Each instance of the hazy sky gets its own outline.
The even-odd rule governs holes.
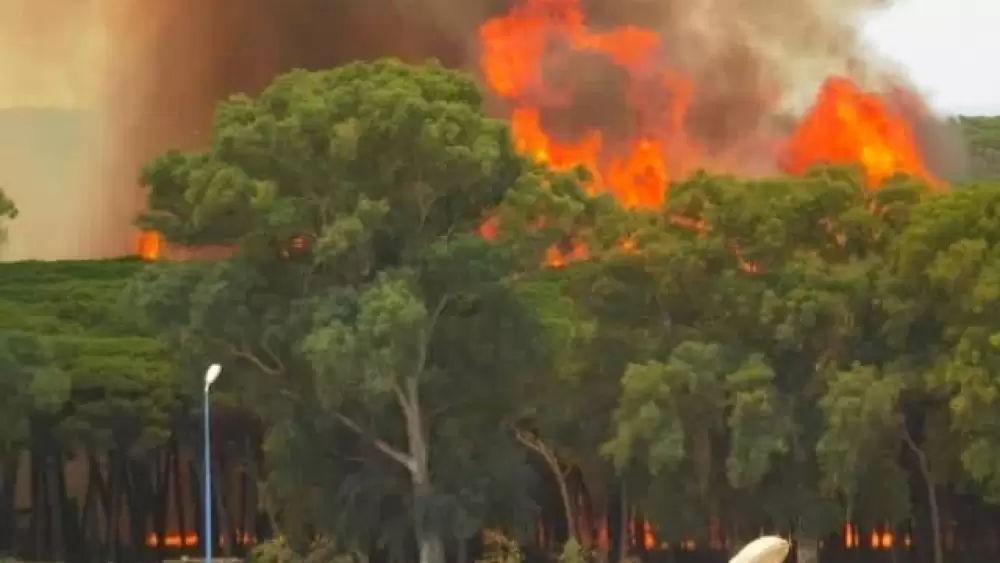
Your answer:
[[[897,0],[896,5],[873,17],[866,28],[866,35],[878,50],[903,65],[912,79],[929,98],[933,106],[943,112],[970,114],[1000,114],[1000,37],[995,36],[1000,17],[1000,0]]]

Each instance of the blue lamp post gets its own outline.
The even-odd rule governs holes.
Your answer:
[[[212,481],[210,417],[210,388],[221,373],[221,365],[212,363],[207,369],[204,376],[203,410],[204,414],[204,454],[204,519],[203,542],[205,555],[204,559],[206,563],[212,563],[213,534],[212,536]]]

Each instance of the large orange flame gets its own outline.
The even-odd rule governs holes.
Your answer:
[[[479,29],[482,44],[481,65],[486,83],[496,94],[512,103],[512,129],[518,148],[559,170],[582,166],[592,175],[591,189],[611,192],[625,206],[655,207],[663,202],[663,187],[671,175],[684,174],[696,148],[684,135],[683,121],[691,93],[690,83],[678,74],[654,66],[653,61],[661,42],[654,32],[630,26],[598,32],[589,29],[575,0],[531,0],[513,8],[509,14],[488,21]],[[598,53],[620,67],[636,71],[625,75],[635,134],[628,139],[613,139],[599,129],[591,128],[574,140],[560,140],[543,126],[542,109],[568,106],[572,94],[546,83],[543,79],[546,58],[568,57],[576,53]],[[663,94],[655,103],[648,93]]]
[[[889,110],[885,101],[878,96],[863,92],[854,84],[844,78],[832,77],[826,81],[811,111],[800,123],[788,142],[783,164],[790,173],[799,174],[815,164],[859,164],[865,172],[870,186],[877,186],[893,175],[905,174],[921,178],[934,186],[940,183],[927,171],[912,128],[902,116]]]
[[[509,104],[513,135],[519,149],[558,170],[582,165],[594,178],[590,189],[611,192],[623,206],[658,207],[663,201],[670,180],[697,169],[732,168],[729,162],[696,143],[686,131],[691,101],[699,95],[691,81],[657,57],[662,43],[655,32],[631,26],[599,31],[590,30],[577,0],[525,0],[504,15],[487,21],[480,29],[482,74],[491,92]],[[847,79],[835,77],[824,83],[813,107],[788,138],[781,153],[773,152],[774,166],[796,175],[817,164],[860,164],[873,188],[895,173],[907,173],[935,182],[925,167],[910,124],[900,115],[893,113],[879,96],[865,93]],[[613,139],[600,127],[589,127],[568,137],[545,125],[544,112],[565,110],[572,102],[573,89],[551,84],[546,75],[580,53],[600,56],[619,68],[626,77],[622,86],[634,126],[630,137]]]
[[[523,0],[505,14],[488,20],[478,29],[481,46],[480,68],[486,87],[508,106],[513,137],[519,150],[559,171],[581,166],[590,173],[589,191],[611,193],[624,207],[657,208],[663,204],[670,182],[699,169],[738,173],[748,157],[728,154],[733,148],[707,147],[688,132],[692,106],[699,96],[695,83],[680,70],[664,62],[662,40],[654,31],[634,26],[597,30],[590,27],[577,0]],[[876,188],[896,173],[908,174],[940,186],[924,164],[911,123],[882,96],[866,92],[844,77],[830,77],[821,87],[813,106],[781,143],[748,130],[749,143],[765,146],[763,158],[755,149],[753,160],[770,159],[770,168],[798,175],[818,164],[859,164],[871,188]],[[616,68],[615,84],[626,108],[615,115],[619,126],[585,125],[593,116],[575,106],[579,84],[600,82],[604,77],[586,77],[591,67],[573,69],[574,56],[597,57]],[[161,256],[159,235],[144,232],[139,241],[139,254],[149,260]],[[556,266],[587,256],[587,250],[575,244],[570,251],[550,250],[547,262]],[[552,112],[569,116],[569,128],[564,118],[557,128],[545,119]],[[489,239],[497,233],[495,221],[487,221],[479,231]],[[588,113],[603,113],[600,103]]]
[[[160,258],[162,241],[160,234],[154,231],[146,230],[139,234],[137,242],[137,255],[144,260],[156,260]]]

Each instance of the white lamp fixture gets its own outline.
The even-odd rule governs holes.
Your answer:
[[[790,543],[786,540],[777,536],[763,536],[749,543],[732,558],[728,563],[783,563],[789,554],[790,548]]]
[[[207,392],[213,383],[214,383],[221,373],[222,367],[218,364],[213,362],[208,368],[205,373],[204,380],[204,390]]]

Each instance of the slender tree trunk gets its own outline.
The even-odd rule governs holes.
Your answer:
[[[110,496],[110,505],[108,509],[108,539],[109,561],[122,561],[121,528],[121,517],[122,509],[124,477],[122,467],[124,454],[114,449],[109,455],[109,468],[108,488]]]
[[[96,537],[98,528],[95,515],[99,501],[99,494],[96,477],[93,472],[93,464],[91,455],[88,450],[85,454],[87,465],[87,484],[80,516],[81,557],[89,561],[93,556],[96,549],[92,542],[92,538]]]
[[[0,551],[10,554],[14,554],[16,550],[16,540],[18,528],[18,521],[15,509],[15,502],[20,464],[20,451],[7,455],[2,464],[2,496],[0,496]]]
[[[624,561],[628,555],[630,534],[628,498],[627,491],[627,483],[624,477],[620,481],[619,518],[619,531],[617,561]]]
[[[191,485],[189,501],[194,508],[192,517],[192,521],[196,535],[199,539],[198,548],[203,551],[208,544],[204,542],[214,541],[214,538],[206,536],[204,532],[207,524],[205,520],[206,516],[204,506],[205,499],[203,485],[201,479],[201,464],[196,462],[194,459],[190,459],[187,464],[189,481]],[[208,517],[214,517],[215,511],[213,506],[208,511]],[[214,537],[214,530],[218,529],[216,525],[212,525]],[[214,503],[214,498],[209,500]],[[183,531],[182,534],[187,535]],[[215,547],[214,543],[211,546]]]
[[[420,404],[417,378],[410,378],[406,383],[406,388],[401,391],[400,403],[406,419],[408,442],[412,463],[410,469],[414,494],[418,504],[425,498],[433,494],[433,484],[430,470],[429,447]],[[420,563],[445,563],[444,545],[440,534],[433,529],[433,523],[427,523],[421,514],[416,514],[414,523],[419,549]]]
[[[55,528],[55,505],[52,492],[52,463],[47,448],[43,448],[39,455],[42,461],[41,471],[42,485],[43,512],[41,542],[39,556],[45,560],[53,561],[57,542]]]
[[[219,533],[225,540],[220,550],[221,555],[230,559],[233,555],[234,544],[236,540],[236,534],[227,501],[231,493],[230,471],[221,453],[218,462],[214,465],[213,474],[219,476],[217,487],[213,485],[213,501],[218,512]]]
[[[156,505],[153,481],[153,476],[157,470],[156,463],[157,457],[151,456],[147,459],[139,460],[127,460],[125,468],[125,489],[127,500],[126,505],[128,513],[132,553],[132,559],[151,560],[151,552],[156,548],[147,546],[148,527],[156,519],[155,510]]]
[[[912,437],[904,421],[902,425],[901,435],[904,442],[916,457],[927,491],[933,540],[932,545],[933,549],[934,563],[943,563],[943,558],[942,538],[940,520],[940,512],[936,490],[926,455]]]
[[[573,505],[572,497],[565,474],[558,465],[558,461],[553,456],[552,460],[549,464],[554,474],[562,501],[564,514],[566,520],[567,540],[571,540],[580,545],[580,540],[577,528],[577,524],[576,511]]]
[[[156,557],[160,560],[165,559],[164,542],[168,527],[167,523],[170,504],[171,471],[173,451],[173,437],[171,442],[159,457],[159,466],[153,471],[156,478],[153,494],[155,498],[153,510],[152,526],[156,539]]]
[[[34,558],[39,558],[39,538],[41,525],[40,520],[40,512],[42,501],[40,491],[40,480],[37,448],[32,442],[29,452],[29,468],[28,473],[30,477],[30,496],[31,500],[29,530],[29,537],[30,539],[27,556]]]
[[[567,540],[572,540],[580,545],[580,535],[577,528],[578,524],[572,498],[567,479],[567,475],[554,451],[550,448],[538,437],[515,428],[515,437],[521,444],[535,452],[542,457],[555,479],[558,488],[566,522]]]
[[[97,542],[97,552],[96,559],[108,562],[111,548],[108,537],[108,531],[111,526],[111,513],[112,497],[109,484],[111,480],[110,451],[105,454],[109,466],[107,479],[104,474],[101,461],[94,452],[88,452],[89,476],[96,490],[103,517],[95,513],[93,535]]]
[[[62,534],[61,550],[57,555],[64,561],[70,562],[77,561],[86,561],[80,541],[82,535],[80,531],[80,511],[76,500],[70,498],[67,486],[66,473],[69,463],[67,458],[57,453],[55,463],[57,496],[59,505],[60,523]]]
[[[250,494],[248,484],[250,482],[248,478],[248,471],[245,467],[239,474],[239,504],[236,531],[238,541],[237,546],[239,553],[244,554],[244,550],[247,544],[245,542],[247,536],[252,528],[252,524],[251,519],[252,513],[249,509]],[[252,463],[248,461],[245,463]]]
[[[184,491],[185,481],[184,479],[185,475],[183,471],[184,466],[181,460],[181,448],[178,441],[174,441],[173,446],[173,451],[170,459],[171,465],[169,470],[172,476],[170,480],[173,492],[173,503],[176,513],[176,529],[180,535],[181,539],[180,543],[182,547],[188,547],[187,537],[189,532],[194,528],[189,527],[185,508],[188,504],[188,500],[185,496]],[[195,501],[192,506],[199,506],[198,500],[199,496],[195,496]]]
[[[795,537],[796,563],[817,563],[819,559],[819,543],[816,539],[809,538]]]

